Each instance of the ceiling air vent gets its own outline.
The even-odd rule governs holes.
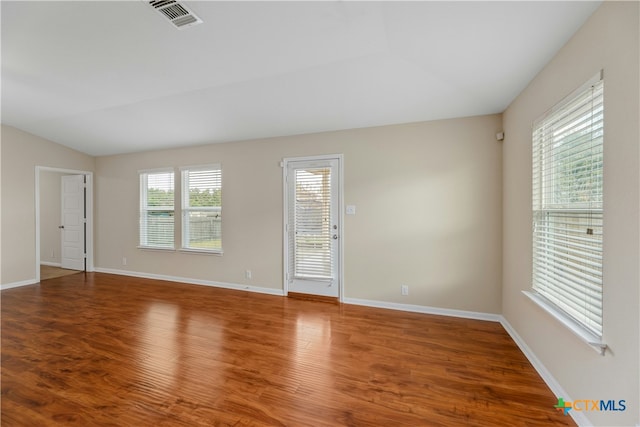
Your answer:
[[[163,16],[171,22],[175,27],[179,29],[195,25],[202,23],[202,20],[184,5],[174,0],[153,0],[148,2],[150,6],[151,6]]]

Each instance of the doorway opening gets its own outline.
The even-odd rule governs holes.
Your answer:
[[[36,254],[35,258],[36,282],[47,278],[58,277],[84,271],[94,271],[93,246],[93,172],[84,171],[37,166],[35,172],[36,218]]]

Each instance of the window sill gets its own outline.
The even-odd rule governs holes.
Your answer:
[[[150,246],[137,246],[138,249],[145,250],[155,251],[168,252],[175,252],[175,248],[156,247]]]
[[[559,310],[535,292],[527,291],[522,291],[528,298],[557,320],[572,332],[579,338],[600,354],[604,356],[608,346],[603,342],[602,338],[587,330],[571,318]]]
[[[222,256],[224,251],[220,250],[216,250],[198,249],[186,248],[182,248],[178,250],[180,252],[198,254],[207,255]]]

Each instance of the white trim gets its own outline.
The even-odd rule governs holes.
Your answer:
[[[543,120],[550,115],[561,109],[569,102],[588,88],[593,85],[604,79],[604,70],[602,69],[580,86],[567,95],[546,111],[535,120],[534,120],[532,124],[532,128],[535,128],[538,123]]]
[[[222,256],[223,254],[223,250],[215,250],[197,249],[185,248],[181,248],[177,250],[179,252],[197,254],[207,255]]]
[[[230,283],[197,279],[182,277],[148,273],[131,271],[106,268],[96,268],[95,272],[142,278],[162,280],[181,283],[198,285],[237,290],[241,290],[277,296],[284,296],[283,291],[279,289]]]
[[[40,265],[42,265],[54,267],[61,267],[61,263],[42,261],[41,260]]]
[[[173,167],[162,167],[160,168],[142,169],[137,171],[138,176],[139,175],[145,173],[154,173],[171,172],[175,173],[175,168]]]
[[[542,363],[531,349],[504,317],[500,314],[499,321],[503,327],[523,353],[546,384],[551,390],[557,398],[561,397],[568,401],[574,401],[562,387],[559,382],[555,379],[551,373]],[[588,427],[593,425],[586,416],[583,411],[569,411],[569,414],[576,423],[580,426]]]
[[[523,294],[573,333],[597,352],[603,356],[606,354],[607,344],[599,337],[587,330],[560,310],[556,309],[553,305],[549,303],[541,296],[535,292],[529,291],[522,291]]]
[[[174,247],[169,248],[167,247],[160,247],[146,246],[142,246],[140,245],[136,247],[138,249],[151,251],[170,252],[175,252],[177,249]]]
[[[35,283],[40,282],[40,270],[41,258],[40,250],[41,246],[40,213],[40,172],[46,171],[72,175],[84,175],[86,179],[86,197],[85,201],[86,213],[86,232],[85,236],[86,242],[85,268],[87,272],[91,272],[95,271],[94,260],[94,254],[93,231],[94,231],[93,196],[93,172],[87,171],[41,166],[36,165],[35,168],[35,255]]]
[[[222,170],[221,163],[212,163],[212,164],[193,166],[186,166],[180,167],[180,214],[181,218],[180,225],[180,251],[188,252],[213,254],[221,256],[223,254],[222,241],[222,237],[220,234],[221,245],[220,249],[203,249],[190,246],[189,236],[191,224],[190,221],[190,213],[199,211],[212,212],[216,212],[216,219],[222,211],[222,203],[218,206],[191,206],[190,201],[190,188],[189,190],[191,172],[211,172],[211,176],[219,175],[220,179],[220,191],[222,191]],[[222,230],[222,219],[220,219],[220,233]]]
[[[573,400],[567,393],[526,343],[519,335],[504,316],[497,314],[415,305],[351,298],[342,298],[342,303],[370,307],[453,317],[495,322],[500,323],[556,397],[562,397],[567,401]],[[106,268],[95,268],[96,272],[126,276],[152,279],[237,290],[241,290],[277,296],[285,296],[288,294],[283,290],[257,286],[253,286],[222,282],[163,275]],[[568,413],[579,426],[589,427],[593,425],[583,412],[574,411]],[[38,283],[30,280],[0,286],[2,290]]]
[[[349,304],[403,311],[437,315],[495,322],[500,322],[500,315],[496,314],[450,309],[428,306],[416,305],[370,300],[351,298],[344,298],[344,303]]]
[[[280,164],[282,171],[283,197],[283,295],[288,295],[289,287],[288,273],[289,269],[288,263],[289,259],[288,224],[288,187],[287,178],[288,164],[291,162],[311,162],[315,161],[322,162],[330,160],[337,160],[339,177],[338,188],[338,217],[339,223],[338,234],[340,237],[338,243],[339,248],[338,269],[339,291],[338,300],[345,303],[344,293],[344,243],[345,239],[344,230],[344,158],[344,154],[327,154],[325,155],[320,155],[297,157],[291,157],[283,158]]]
[[[37,284],[38,282],[39,281],[32,279],[28,279],[30,280],[19,281],[21,282],[16,282],[0,285],[0,290],[4,290],[19,287]]]
[[[218,170],[222,171],[221,164],[222,163],[217,163],[205,164],[201,164],[189,166],[180,166],[179,168],[180,172],[187,170],[195,171],[204,170]]]

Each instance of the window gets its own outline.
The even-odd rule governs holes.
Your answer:
[[[211,252],[222,252],[221,233],[222,210],[221,201],[221,169],[219,165],[186,168],[182,169],[182,233],[182,249]]]
[[[169,249],[174,249],[174,170],[160,170],[140,172],[140,231],[140,247],[148,248]]]
[[[332,231],[331,210],[331,167],[310,167],[308,168],[294,170],[295,187],[293,189],[293,210],[290,214],[293,220],[294,233],[293,238],[293,277],[300,279],[330,280],[333,276],[333,267],[334,263],[332,247],[332,236],[336,233]]]
[[[602,273],[603,243],[603,82],[600,73],[533,124],[533,289],[539,297],[587,332],[598,339],[602,338],[602,307],[603,279]]]

